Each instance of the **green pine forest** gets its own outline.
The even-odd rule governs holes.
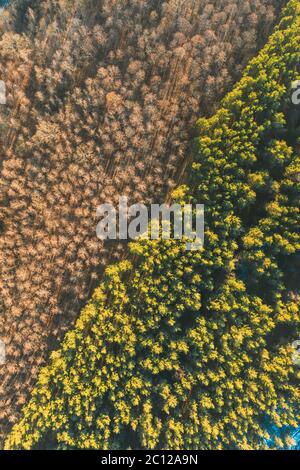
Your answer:
[[[138,240],[131,243],[129,252],[123,260],[109,265],[88,302],[56,351],[52,353],[47,365],[41,369],[30,397],[5,441],[5,449],[234,449],[243,450],[293,448],[292,433],[300,424],[300,368],[292,362],[292,343],[300,338],[299,289],[299,262],[300,108],[291,102],[292,85],[300,76],[300,1],[290,0],[284,9],[277,26],[267,43],[245,69],[240,80],[226,96],[213,116],[199,119],[193,139],[187,181],[172,189],[172,201],[205,204],[205,246],[199,251],[186,251],[184,240]]]

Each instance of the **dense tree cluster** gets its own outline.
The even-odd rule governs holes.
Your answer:
[[[260,47],[269,33],[277,13],[284,1],[258,0],[173,0],[162,2],[151,0],[18,0],[2,14],[0,21],[0,74],[7,86],[7,106],[1,106],[0,121],[0,191],[1,197],[0,230],[1,313],[0,322],[0,337],[6,343],[7,363],[0,371],[0,435],[14,421],[48,349],[52,347],[89,296],[107,260],[122,253],[122,246],[104,246],[95,238],[96,208],[102,202],[116,201],[119,194],[128,195],[131,201],[161,201],[181,176],[187,162],[189,142],[196,116],[203,112],[211,113],[219,99],[238,76],[251,55]]]
[[[225,99],[222,107],[211,119],[200,119],[196,158],[189,187],[183,186],[173,192],[174,200],[206,203],[206,234],[205,249],[194,252],[186,251],[184,241],[139,241],[131,245],[133,261],[127,260],[107,268],[106,276],[57,352],[53,352],[49,366],[42,369],[30,401],[25,407],[21,421],[14,428],[6,443],[6,449],[52,448],[153,449],[245,449],[264,448],[273,440],[277,448],[293,445],[284,431],[296,427],[300,419],[299,369],[292,361],[292,344],[300,335],[299,288],[296,281],[300,242],[299,231],[299,171],[300,109],[291,103],[291,85],[299,77],[300,51],[300,6],[298,0],[291,0],[276,31],[258,57],[250,63],[241,81]],[[281,436],[271,434],[274,428],[281,430]]]

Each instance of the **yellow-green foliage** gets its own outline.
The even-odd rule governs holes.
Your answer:
[[[176,197],[206,204],[206,230],[205,251],[185,252],[185,243],[177,241],[140,241],[132,245],[134,264],[128,261],[108,268],[105,278],[82,313],[74,329],[67,334],[60,350],[52,354],[50,365],[42,370],[30,401],[24,409],[23,416],[7,440],[5,449],[56,448],[83,448],[240,449],[265,448],[274,424],[282,430],[281,437],[275,439],[276,448],[290,444],[283,431],[299,423],[299,369],[292,362],[292,342],[300,337],[296,263],[299,246],[299,112],[291,103],[291,83],[299,77],[300,51],[300,2],[292,0],[286,9],[283,20],[260,55],[249,66],[241,82],[224,101],[222,109],[211,119],[199,121],[198,153],[194,165],[190,192],[177,190]]]

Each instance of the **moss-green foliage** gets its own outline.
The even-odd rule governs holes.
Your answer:
[[[108,268],[105,278],[82,313],[74,329],[67,334],[60,350],[52,354],[49,366],[43,369],[31,399],[6,443],[6,449],[46,447],[65,448],[144,448],[179,449],[264,448],[269,437],[265,424],[270,423],[282,428],[299,423],[299,368],[292,363],[292,342],[300,337],[296,274],[299,244],[299,113],[291,102],[291,83],[299,77],[300,51],[300,2],[291,0],[279,27],[259,56],[249,65],[243,79],[225,100],[222,108],[212,119],[200,121],[197,157],[193,167],[191,190],[177,191],[176,198],[206,203],[206,238],[204,251],[187,252],[182,241],[139,241],[131,246],[134,262],[127,261]],[[275,438],[276,448],[291,445],[288,438]]]

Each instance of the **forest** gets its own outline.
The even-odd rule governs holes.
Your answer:
[[[150,0],[15,0],[0,15],[0,78],[7,88],[7,103],[0,106],[0,337],[6,347],[6,363],[0,366],[0,440],[5,449],[142,449],[219,450],[288,449],[297,445],[291,436],[300,424],[300,368],[293,360],[293,342],[300,340],[299,287],[299,265],[300,106],[291,100],[293,83],[300,79],[300,0],[172,0],[161,2]],[[103,202],[115,203],[122,194],[132,203],[172,202],[205,204],[205,248],[194,252],[186,252],[184,240],[138,240],[132,243],[99,241],[96,236],[96,208]]]

